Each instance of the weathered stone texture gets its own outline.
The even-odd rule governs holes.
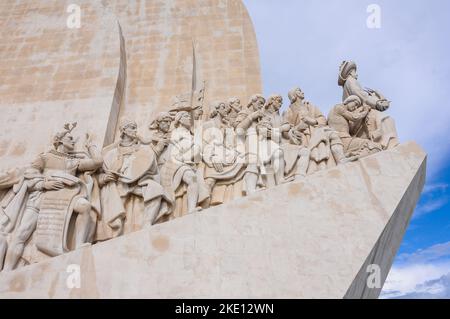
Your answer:
[[[99,144],[103,141],[114,96],[120,65],[120,46],[119,27],[113,13],[94,1],[82,1],[82,29],[69,29],[66,23],[67,17],[66,8],[69,1],[15,1],[7,0],[0,3],[0,32],[2,41],[0,45],[0,100],[1,120],[0,145],[5,145],[0,151],[0,164],[3,169],[27,164],[32,158],[49,147],[51,143],[52,135],[66,122],[78,121],[80,130],[92,132]]]
[[[380,264],[383,283],[424,184],[425,177],[426,155],[415,143],[408,143],[391,150],[382,152],[360,160],[308,176],[304,181],[287,184],[213,208],[106,242],[0,275],[0,298],[14,297],[65,298],[278,298],[372,298],[378,296],[380,289],[368,289],[366,285],[366,266],[371,263]],[[76,264],[81,265],[81,288],[69,289],[66,284],[68,276],[67,265]]]
[[[81,0],[76,2],[81,8],[81,29],[69,29],[65,23],[70,14],[65,9],[74,1],[50,0],[42,1],[20,0],[5,0],[0,3],[0,102],[2,129],[0,133],[0,164],[2,168],[24,165],[51,143],[51,137],[65,121],[80,121],[80,132],[88,130],[94,134],[98,145],[112,141],[118,118],[124,116],[137,119],[139,125],[145,129],[158,112],[169,108],[177,95],[190,93],[192,80],[192,41],[196,45],[198,68],[198,87],[207,80],[206,107],[213,100],[237,96],[245,101],[252,94],[261,91],[261,84],[257,44],[251,21],[241,0],[150,0]],[[123,33],[122,53],[118,21],[122,28]]]

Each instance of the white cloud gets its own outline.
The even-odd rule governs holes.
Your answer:
[[[446,183],[436,183],[434,184],[427,184],[424,188],[421,201],[418,206],[414,214],[413,219],[421,218],[424,215],[435,212],[448,204],[450,200],[450,197],[448,193],[449,185]]]
[[[422,249],[410,254],[403,254],[399,255],[387,278],[380,297],[383,298],[450,298],[450,242],[447,242]]]
[[[442,192],[446,192],[449,187],[449,185],[445,183],[436,183],[434,184],[427,184],[424,188],[424,194],[425,194],[437,191]]]
[[[383,288],[380,298],[450,298],[450,262],[444,262],[446,263],[428,264],[420,264],[420,263],[401,266],[395,266],[392,268]]]
[[[414,214],[414,219],[433,212],[443,207],[447,204],[449,200],[445,197],[440,197],[442,198],[431,199],[422,204],[418,205],[418,206]]]
[[[396,261],[399,265],[406,264],[427,263],[436,261],[443,258],[450,258],[450,241],[445,243],[437,244],[429,247],[425,249],[420,249],[413,253],[409,254],[401,254],[397,257]]]

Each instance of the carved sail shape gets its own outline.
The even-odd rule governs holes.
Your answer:
[[[32,50],[23,45],[17,58],[3,68],[14,80],[26,82],[26,72],[15,72],[18,63],[23,64],[37,77],[52,79],[44,85],[35,79],[38,89],[19,96],[15,85],[0,87],[0,107],[6,116],[3,123],[5,134],[0,141],[1,170],[13,163],[19,168],[0,173],[0,284],[0,296],[24,296],[81,297],[377,297],[380,288],[368,289],[364,283],[368,265],[379,264],[384,280],[423,185],[425,173],[425,155],[414,143],[399,146],[394,120],[384,113],[392,103],[375,90],[364,90],[358,80],[356,63],[348,61],[341,64],[339,82],[345,92],[343,101],[332,108],[327,119],[318,108],[306,100],[301,88],[289,90],[290,107],[282,114],[283,97],[275,94],[266,98],[260,94],[261,84],[256,38],[248,14],[240,0],[210,0],[206,6],[202,1],[153,1],[113,0],[102,3],[80,0],[83,10],[90,11],[79,30],[63,29],[65,46],[49,47],[57,24],[64,22],[55,12],[65,9],[63,4],[54,4],[53,11],[41,6],[19,16],[18,31],[7,35],[6,41],[14,42],[16,35],[27,37],[34,31],[33,19],[43,9],[49,18],[39,23],[43,30],[33,41],[39,43]],[[73,263],[81,265],[83,288],[76,292],[62,289],[61,269]],[[79,122],[85,137],[80,144],[72,133]],[[24,133],[18,124],[29,122],[31,117],[30,132]],[[68,117],[72,118],[62,131],[54,132]],[[17,25],[6,19],[6,30]],[[15,9],[7,7],[6,16],[15,14]],[[42,61],[50,62],[54,67],[42,67]],[[18,144],[12,151],[8,141],[14,141]]]

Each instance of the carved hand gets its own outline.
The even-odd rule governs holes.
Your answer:
[[[367,115],[370,111],[370,107],[368,106],[364,106],[361,113],[362,117],[368,116]]]
[[[168,139],[163,139],[159,141],[158,144],[162,147],[164,148],[165,147],[169,145],[170,144],[170,140]]]
[[[213,165],[216,171],[220,173],[222,173],[224,169],[223,166],[223,164],[219,162],[213,162]]]
[[[263,116],[263,112],[261,110],[257,110],[259,111],[256,111],[251,114],[251,118],[254,120],[261,118]]]
[[[104,184],[106,184],[112,182],[117,182],[118,178],[115,174],[108,172],[104,174],[103,175],[102,180]]]
[[[47,181],[45,182],[44,183],[44,189],[47,190],[59,190],[64,188],[64,186],[63,182],[59,181]]]
[[[301,133],[294,129],[291,129],[288,134],[290,142],[295,145],[301,145],[303,141],[303,138]]]
[[[319,124],[318,123],[318,121],[317,120],[310,117],[305,117],[304,120],[305,123],[311,126]]]
[[[92,140],[92,136],[88,133],[86,133],[86,138],[85,145],[86,149],[90,150],[88,149],[91,147],[96,145],[93,145]]]
[[[308,129],[308,125],[309,124],[305,123],[305,121],[301,121],[296,127],[295,129],[300,131],[304,131],[304,130]]]
[[[373,141],[378,142],[382,137],[383,136],[381,131],[380,130],[376,130],[372,132],[371,135]]]
[[[169,144],[169,140],[163,139],[165,140],[162,140],[158,141],[158,142],[156,146],[156,150],[158,154],[162,153],[166,146]]]

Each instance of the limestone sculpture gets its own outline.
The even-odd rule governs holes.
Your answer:
[[[16,193],[9,205],[13,205],[16,209],[15,214],[19,214],[20,207],[24,207],[23,214],[11,239],[6,255],[4,270],[11,270],[15,268],[21,257],[26,243],[34,233],[34,245],[41,251],[50,256],[56,256],[87,243],[92,242],[95,222],[91,213],[92,206],[90,202],[93,182],[91,174],[102,166],[102,158],[88,137],[86,144],[87,154],[74,152],[76,141],[71,134],[77,123],[65,125],[64,131],[55,135],[53,142],[54,148],[48,152],[40,154],[25,172],[19,183],[15,185]],[[70,238],[70,234],[75,234],[74,238]]]
[[[327,120],[318,108],[305,100],[304,92],[299,88],[294,88],[288,94],[291,104],[288,109],[284,114],[285,119],[292,127],[288,135],[291,144],[297,144],[302,146],[299,154],[285,151],[287,163],[294,163],[299,158],[295,172],[296,179],[306,176],[306,174],[332,167],[337,164],[356,159],[352,158],[347,159],[344,153],[343,145],[338,133],[327,125]],[[289,168],[293,166],[288,165]]]
[[[184,200],[186,200],[187,212],[191,213],[200,209],[200,203],[207,199],[209,195],[203,180],[197,177],[199,176],[195,160],[201,153],[201,147],[194,142],[194,137],[191,130],[193,124],[191,115],[186,111],[181,111],[176,114],[174,122],[175,128],[171,135],[171,143],[169,147],[169,157],[167,161],[161,168],[162,184],[170,193],[170,198],[175,201],[178,209],[182,209]]]
[[[245,192],[248,196],[257,190],[259,174],[257,148],[257,137],[256,126],[258,122],[263,116],[264,112],[265,99],[261,94],[256,94],[251,97],[247,107],[242,110],[238,115],[236,119],[236,133],[241,141],[245,146],[247,166],[244,178],[245,188]]]
[[[369,89],[363,90],[357,80],[356,63],[344,62],[339,71],[339,83],[344,89],[344,101],[333,107],[326,118],[318,108],[306,100],[304,92],[298,87],[288,91],[290,106],[281,114],[283,98],[276,93],[265,99],[260,93],[251,96],[246,107],[242,107],[240,99],[235,97],[212,104],[207,121],[203,109],[205,86],[198,92],[193,89],[190,98],[181,96],[168,112],[159,113],[148,127],[150,131],[146,137],[140,136],[136,122],[127,118],[121,119],[119,139],[99,152],[87,134],[84,152],[75,150],[76,141],[71,134],[77,124],[66,124],[64,131],[55,135],[53,149],[38,156],[30,167],[11,169],[0,174],[0,269],[10,270],[35,260],[24,256],[24,247],[33,247],[46,257],[59,255],[87,244],[100,242],[220,204],[297,179],[302,179],[307,175],[373,154],[396,146],[398,141],[393,120],[384,114],[390,104],[380,93]]]
[[[340,65],[339,73],[338,84],[343,87],[343,96],[342,101],[345,101],[348,97],[353,95],[358,96],[363,104],[369,106],[370,110],[363,126],[357,127],[353,133],[359,137],[370,139],[375,142],[380,143],[383,149],[389,149],[399,145],[395,124],[392,118],[391,118],[383,113],[390,107],[390,102],[379,92],[370,88],[363,89],[358,80],[357,66],[355,62],[351,61],[345,61]]]
[[[326,120],[318,108],[313,105],[309,102],[305,100],[304,92],[299,88],[293,88],[288,94],[291,103],[284,115],[286,121],[293,127],[289,133],[289,137],[292,142],[303,146],[302,150],[301,159],[298,164],[296,175],[296,177],[305,176],[308,171],[314,171],[316,167],[311,167],[325,160],[318,154],[323,153],[324,144],[320,142],[322,140],[316,137],[319,127],[326,125]],[[314,154],[311,154],[311,142],[313,135],[317,145],[314,145]],[[315,159],[315,161],[310,159]]]
[[[368,106],[362,105],[361,99],[357,96],[351,94],[344,102],[333,107],[328,116],[328,122],[331,128],[337,131],[343,144],[346,155],[351,156],[356,156],[360,157],[372,154],[381,151],[382,149],[381,145],[368,139],[360,138],[352,134],[352,128],[361,126],[364,121],[367,117],[370,110]]]
[[[218,102],[214,104],[213,109],[210,115],[210,120],[203,125],[203,148],[202,157],[205,164],[204,178],[210,194],[210,201],[209,205],[216,205],[224,203],[236,197],[240,197],[242,193],[242,180],[245,170],[245,161],[244,154],[239,151],[235,144],[235,135],[230,123],[228,115],[231,111],[231,107],[223,102]]]
[[[100,196],[103,213],[101,222],[97,225],[97,241],[113,238],[138,229],[142,226],[150,226],[156,223],[161,217],[170,213],[173,201],[160,183],[157,155],[163,151],[155,151],[151,146],[143,144],[137,134],[137,125],[133,120],[123,119],[120,128],[121,133],[119,142],[113,144],[103,149],[103,163],[102,172],[99,176],[99,181],[101,188]]]
[[[263,117],[259,119],[259,123],[257,124],[258,142],[258,163],[261,181],[265,187],[270,187],[282,184],[285,182],[285,162],[283,148],[282,149],[283,140],[282,135],[289,131],[291,127],[283,118],[279,112],[283,102],[282,96],[274,94],[267,99],[264,109]]]
[[[242,107],[241,102],[239,98],[234,97],[229,99],[228,104],[230,111],[227,116],[227,119],[231,126],[234,128],[236,127],[236,119],[238,115],[242,110]]]

